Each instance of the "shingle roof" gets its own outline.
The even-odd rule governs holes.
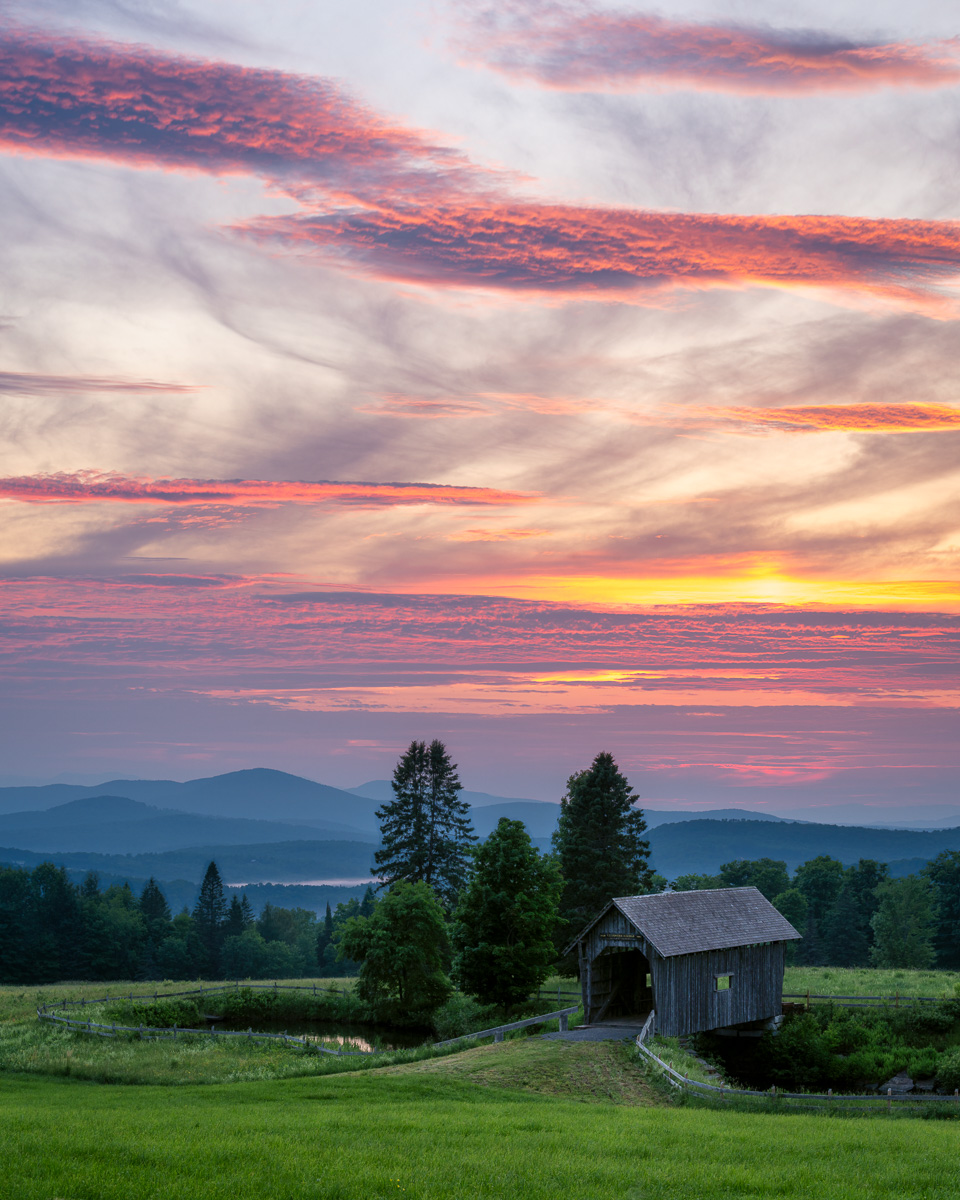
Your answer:
[[[613,903],[658,951],[663,957],[765,942],[796,940],[802,936],[754,886],[614,898]]]

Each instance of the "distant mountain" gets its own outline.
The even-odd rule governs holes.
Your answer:
[[[278,821],[202,816],[166,810],[124,797],[101,795],[69,801],[42,812],[28,811],[0,816],[0,843],[41,852],[70,850],[122,854],[170,850],[210,843],[237,845],[253,843],[286,842],[296,839],[317,840],[321,832],[331,840],[344,838],[375,841],[373,835],[339,826],[323,828],[319,825],[300,826]]]
[[[534,800],[526,798],[507,797],[463,789],[459,795],[472,807],[485,807],[490,805],[511,804],[523,804],[559,807],[555,802]],[[354,788],[347,789],[351,794],[375,800],[380,804],[394,799],[391,780],[382,779],[369,781]]]
[[[274,821],[322,824],[375,834],[379,832],[375,814],[376,805],[366,798],[280,771],[253,769],[180,783],[167,780],[113,780],[94,787],[60,784],[37,787],[0,788],[0,814],[44,810],[74,800],[110,795],[191,814],[234,818],[261,819],[267,816]]]
[[[906,859],[929,860],[945,849],[960,849],[960,828],[928,832],[814,824],[741,820],[726,821],[695,820],[662,825],[650,831],[651,859],[653,867],[669,880],[686,873],[715,873],[723,863],[741,858],[750,859],[766,857],[785,861],[789,870],[818,855],[828,855],[850,865],[862,857],[887,862]]]
[[[326,879],[369,879],[375,846],[369,842],[327,841],[297,841],[243,845],[211,844],[156,853],[112,854],[75,850],[51,854],[14,848],[0,848],[0,862],[32,868],[43,861],[52,860],[80,873],[92,870],[104,875],[183,880],[199,884],[210,861],[215,860],[224,883],[274,882],[287,883]]]

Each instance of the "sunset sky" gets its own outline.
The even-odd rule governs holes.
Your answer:
[[[137,776],[183,779],[260,765],[346,787],[387,775],[411,738],[443,738],[471,789],[558,800],[568,775],[609,749],[651,807],[750,806],[776,812],[858,802],[892,807],[960,804],[957,705],[960,686],[960,20],[947,0],[695,0],[657,5],[449,0],[5,0],[0,18],[0,521],[3,673],[0,783]]]

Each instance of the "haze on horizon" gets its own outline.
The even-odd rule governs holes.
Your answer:
[[[609,749],[651,807],[939,806],[958,795],[958,446],[960,65],[953,14],[937,1],[786,5],[712,0],[647,8],[614,3],[295,3],[11,0],[0,23],[0,597],[4,779],[192,778],[263,765],[345,788],[386,776],[411,738],[442,738],[471,790],[557,800],[568,775]]]

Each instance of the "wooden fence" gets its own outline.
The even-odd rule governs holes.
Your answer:
[[[249,1040],[276,1040],[297,1045],[310,1050],[339,1057],[375,1054],[379,1051],[345,1050],[341,1047],[331,1049],[306,1038],[283,1033],[256,1032],[251,1028],[246,1031],[217,1031],[215,1023],[203,1029],[174,1026],[173,1027],[129,1026],[112,1023],[108,1024],[59,1016],[54,1010],[121,1001],[132,1002],[136,1000],[157,1001],[185,997],[208,996],[239,991],[241,987],[252,990],[292,990],[318,993],[317,985],[240,984],[236,983],[194,988],[177,992],[147,993],[107,996],[89,1000],[84,997],[51,1002],[37,1007],[38,1020],[69,1028],[76,1032],[111,1037],[121,1034],[135,1034],[153,1041],[166,1038],[174,1040],[179,1036],[197,1034],[219,1038],[243,1038]],[[319,993],[342,991],[333,987],[320,989]]]
[[[688,1095],[723,1102],[746,1098],[769,1101],[773,1104],[787,1101],[790,1108],[812,1108],[820,1110],[870,1110],[881,1113],[892,1113],[894,1104],[910,1104],[949,1103],[956,1104],[960,1112],[960,1090],[955,1090],[952,1096],[922,1093],[897,1095],[889,1088],[885,1094],[841,1094],[829,1089],[826,1094],[786,1092],[773,1087],[768,1091],[732,1088],[722,1084],[701,1083],[677,1071],[672,1064],[659,1057],[646,1043],[654,1028],[655,1015],[652,1011],[636,1040],[638,1054],[660,1072],[670,1085]]]
[[[122,1001],[132,1002],[136,1000],[157,1001],[186,997],[209,996],[231,992],[236,993],[241,989],[276,991],[283,989],[310,992],[314,995],[332,992],[343,994],[341,990],[331,987],[318,989],[316,985],[241,984],[237,981],[231,984],[204,986],[176,992],[115,995],[88,1000],[84,997],[50,1002],[37,1008],[38,1020],[69,1028],[76,1032],[108,1037],[124,1034],[135,1034],[151,1040],[166,1038],[176,1039],[178,1035],[200,1034],[220,1038],[243,1038],[249,1040],[278,1040],[322,1053],[340,1056],[377,1054],[382,1052],[375,1049],[370,1051],[331,1049],[306,1038],[283,1033],[274,1034],[254,1031],[217,1031],[214,1023],[203,1030],[176,1026],[170,1027],[131,1026],[101,1023],[58,1015],[55,1010]],[[578,1011],[577,1005],[534,1017],[431,1044],[436,1049],[491,1036],[498,1042],[502,1042],[504,1033],[558,1018],[561,1031],[566,1031],[570,1016]]]
[[[434,1048],[441,1048],[461,1042],[492,1036],[495,1042],[502,1042],[504,1033],[539,1024],[558,1018],[561,1032],[566,1032],[568,1028],[569,1017],[578,1011],[579,1006],[575,1005],[570,1007],[534,1017],[463,1035],[433,1044]]]

